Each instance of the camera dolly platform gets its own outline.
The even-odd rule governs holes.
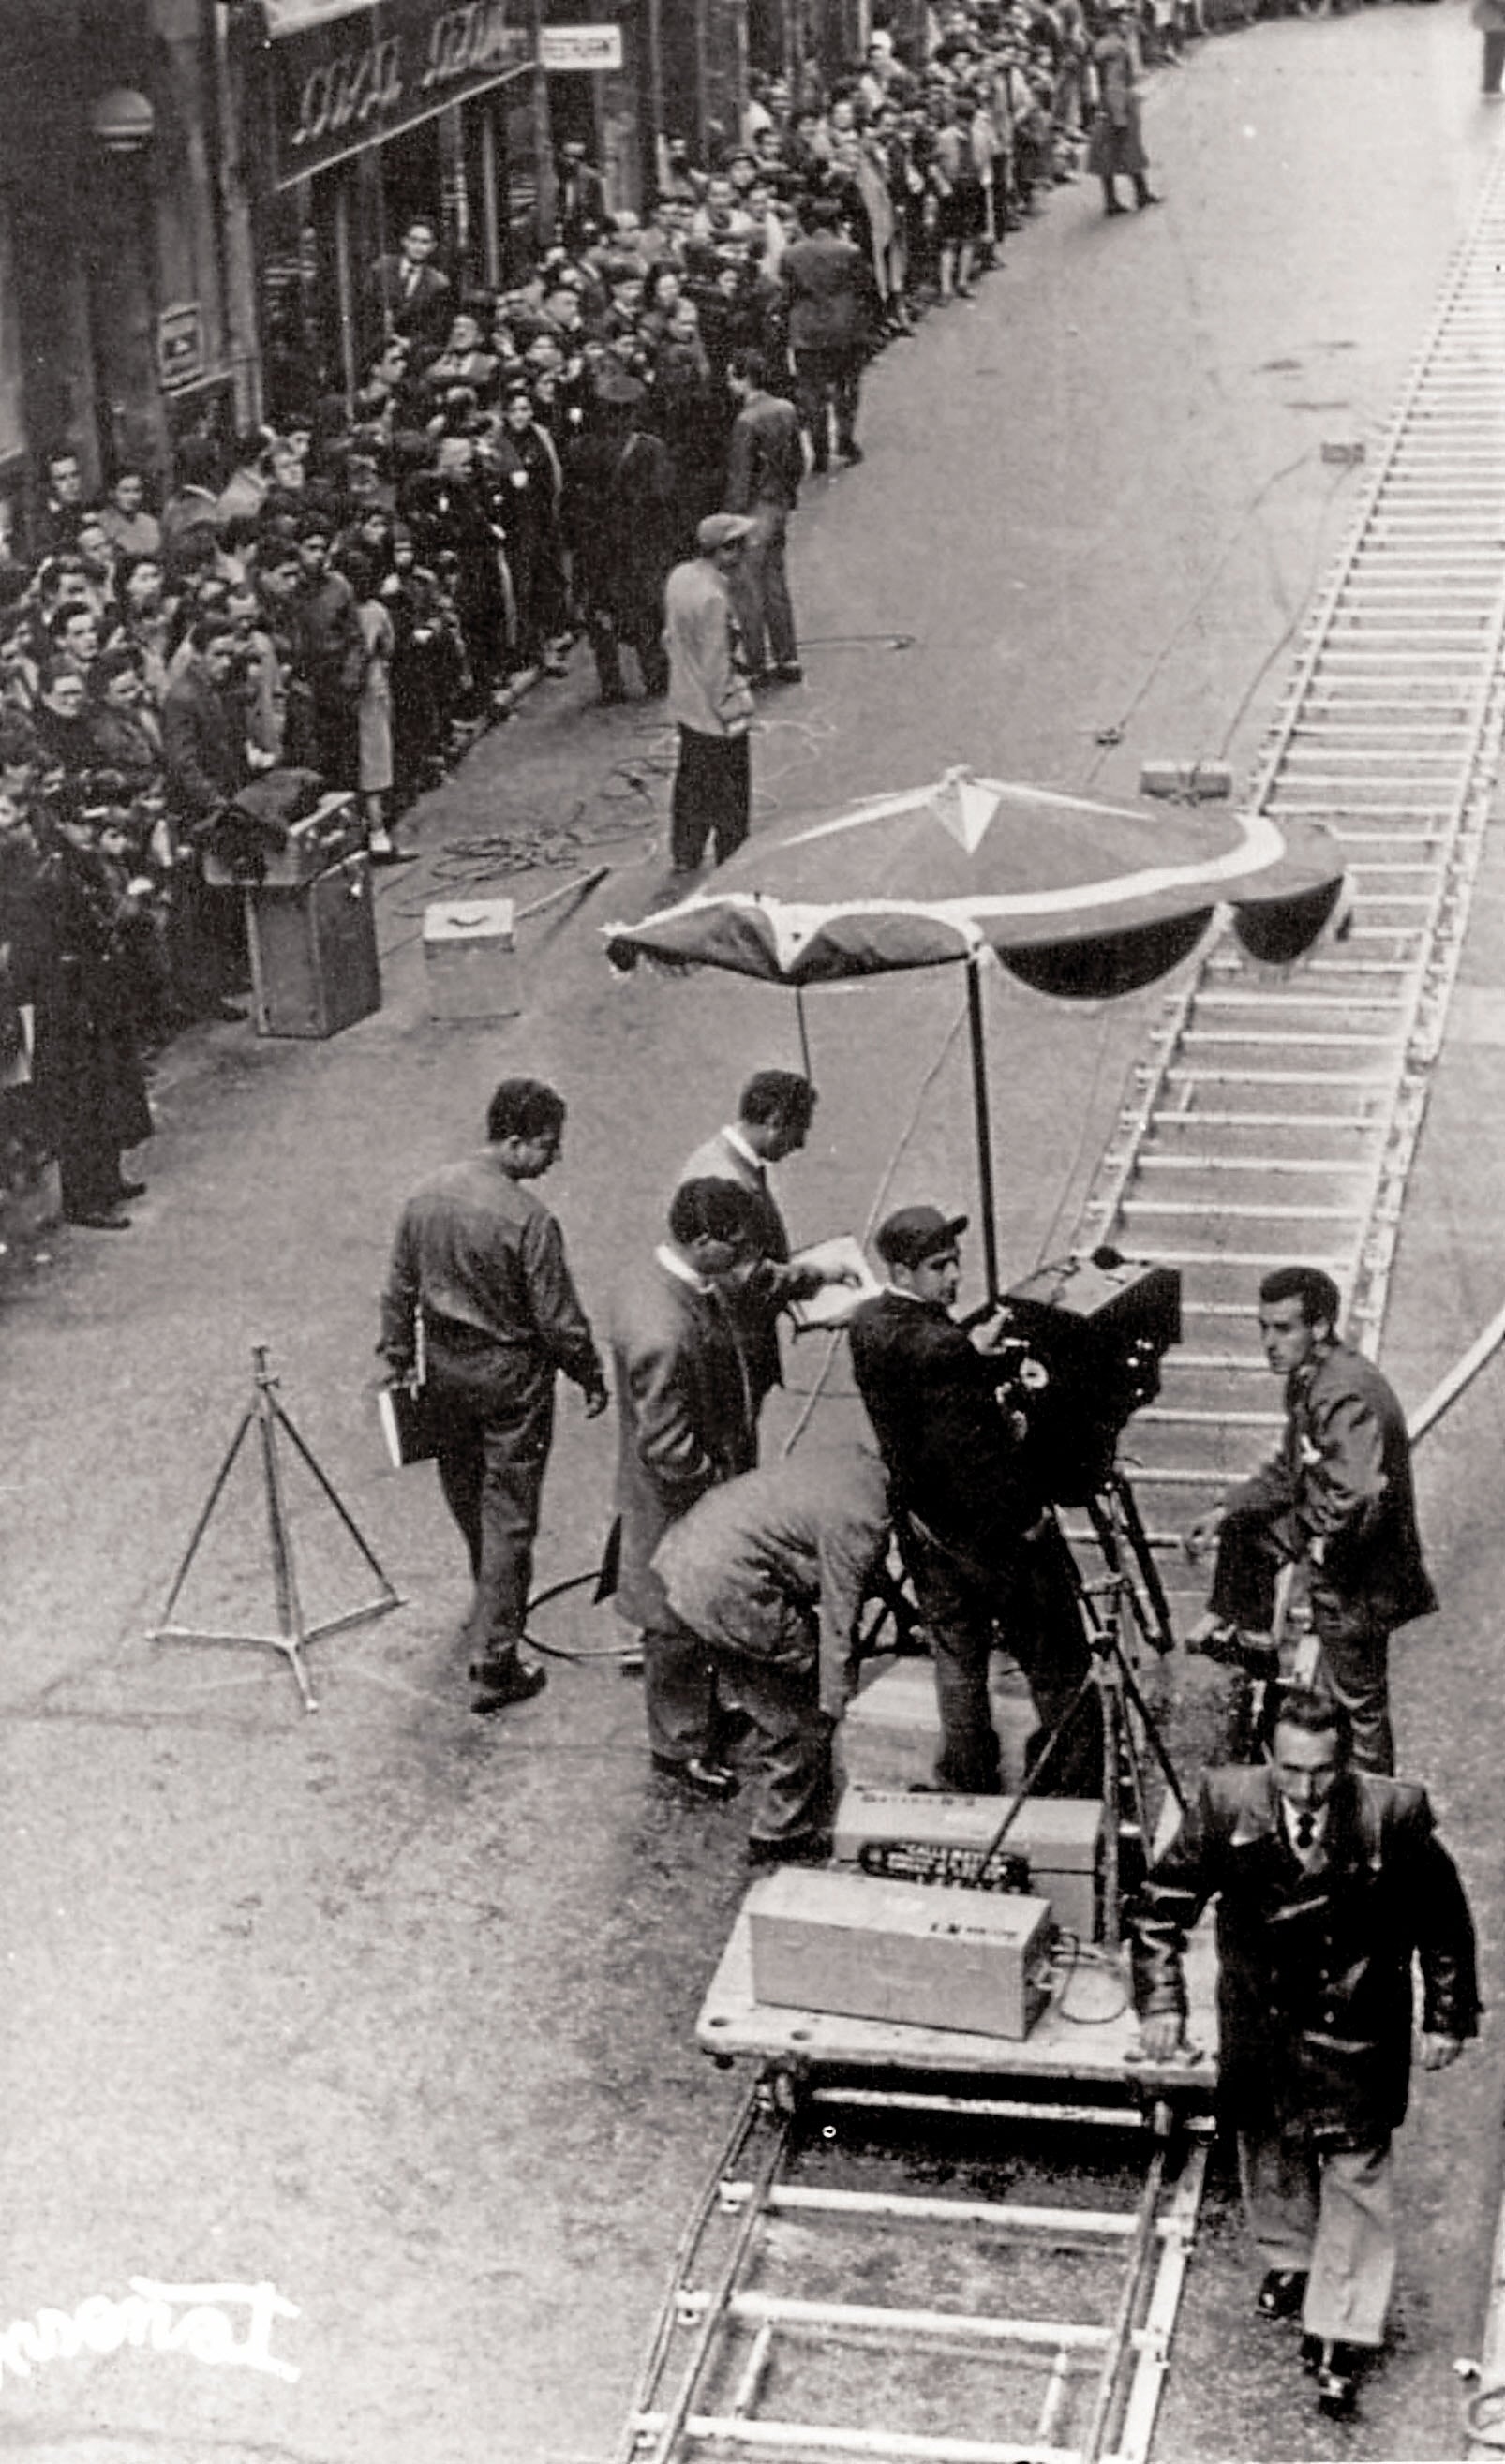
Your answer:
[[[746,2056],[760,2066],[678,2248],[672,2284],[652,2339],[616,2464],[686,2464],[697,2456],[755,2456],[798,2464],[831,2456],[931,2464],[1144,2464],[1167,2371],[1180,2297],[1197,2229],[1216,2079],[1212,1939],[1199,1927],[1185,1958],[1195,2059],[1142,2065],[1120,1958],[1081,1960],[1022,2039],[775,2006],[753,1998],[751,1920],[741,1911],[697,2021],[697,2042],[725,2069]]]

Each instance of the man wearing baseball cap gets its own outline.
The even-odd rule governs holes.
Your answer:
[[[853,1372],[889,1476],[901,1540],[934,1656],[941,1737],[935,1777],[942,1789],[994,1794],[1002,1788],[1000,1746],[992,1721],[987,1676],[996,1631],[1027,1677],[1039,1728],[1029,1749],[1029,1760],[1065,1721],[1041,1782],[1046,1793],[1094,1796],[1101,1781],[1101,1723],[1090,1689],[1076,1700],[1090,1664],[1065,1547],[1031,1466],[1024,1419],[1000,1402],[998,1363],[977,1348],[951,1315],[960,1282],[960,1238],[968,1221],[925,1204],[896,1209],[878,1226],[874,1244],[888,1275],[885,1290],[858,1309],[850,1331]]]
[[[685,880],[697,869],[710,839],[719,865],[746,840],[750,818],[750,726],[753,705],[741,635],[726,582],[741,564],[751,524],[745,517],[718,512],[701,520],[697,533],[698,555],[674,567],[666,585],[664,645],[669,660],[669,711],[678,729],[678,759],[672,801],[671,851],[673,876]]]

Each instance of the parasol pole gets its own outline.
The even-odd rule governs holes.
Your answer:
[[[988,1304],[995,1305],[1000,1297],[994,1191],[981,976],[982,948],[973,946],[966,958],[966,977],[976,1128],[980,1202]]]
[[[796,984],[794,988],[796,1011],[800,1042],[802,1071],[807,1081],[812,1081],[813,1075],[803,986]]]

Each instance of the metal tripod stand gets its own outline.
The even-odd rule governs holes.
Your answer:
[[[150,1632],[148,1639],[255,1645],[277,1649],[286,1657],[307,1712],[319,1707],[302,1655],[306,1644],[402,1605],[401,1599],[333,1485],[278,1400],[277,1376],[270,1371],[267,1345],[253,1346],[255,1387],[252,1401],[242,1416],[175,1574],[157,1625]],[[259,1441],[277,1623],[277,1633],[212,1633],[171,1624],[172,1615],[240,1451],[254,1425]],[[305,1623],[297,1580],[278,1447],[278,1433],[286,1439],[318,1485],[382,1588],[373,1601],[310,1627]]]
[[[1121,1941],[1123,1902],[1121,1844],[1126,1803],[1147,1859],[1151,1840],[1144,1752],[1149,1749],[1176,1804],[1184,1810],[1185,1799],[1167,1749],[1124,1650],[1125,1628],[1131,1628],[1161,1655],[1173,1645],[1167,1605],[1128,1477],[1116,1465],[1086,1507],[1103,1559],[1104,1573],[1091,1582],[1082,1575],[1054,1507],[1049,1509],[1070,1576],[1090,1655],[1089,1669],[1025,1774],[1019,1793],[987,1851],[985,1864],[996,1859],[1022,1806],[1038,1789],[1090,1690],[1096,1693],[1101,1725],[1103,1827],[1102,1929],[1105,1946],[1116,1948]]]

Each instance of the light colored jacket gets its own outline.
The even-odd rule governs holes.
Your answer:
[[[731,738],[747,733],[755,705],[741,654],[741,636],[724,581],[710,558],[698,557],[674,567],[666,584],[663,644],[670,662],[669,715],[675,722],[707,737]]]

